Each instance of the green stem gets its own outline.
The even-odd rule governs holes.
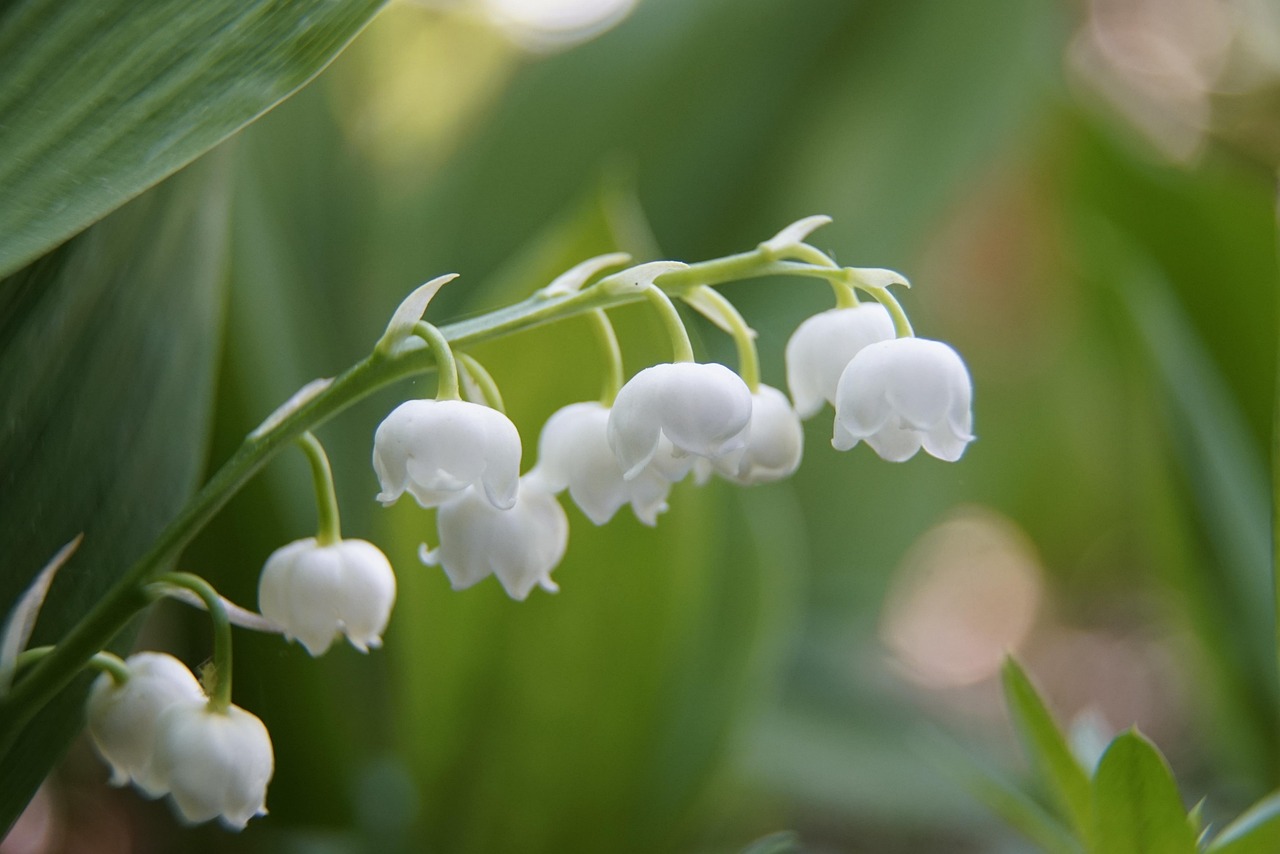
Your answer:
[[[735,342],[739,361],[739,373],[753,395],[759,390],[760,380],[760,370],[758,353],[753,332],[735,306],[714,288],[704,286],[698,289],[698,297],[716,308],[728,324]]]
[[[232,645],[231,624],[221,598],[213,587],[200,576],[184,572],[164,573],[157,578],[158,582],[188,589],[195,593],[204,601],[213,625],[213,668],[212,685],[205,686],[209,696],[209,707],[212,711],[225,712],[231,705],[232,671]]]
[[[624,368],[620,346],[615,330],[604,311],[598,309],[588,313],[588,317],[591,321],[606,362],[606,374],[602,389],[600,400],[601,404],[607,407],[611,407],[624,382]]]
[[[305,453],[311,468],[317,505],[318,533],[315,541],[321,546],[332,546],[341,540],[339,511],[330,463],[322,445],[312,432],[308,431],[298,437],[297,442]]]
[[[471,378],[479,388],[487,405],[496,410],[505,414],[505,406],[499,389],[492,376],[477,359],[467,353],[458,353],[457,358]]]
[[[914,337],[914,331],[901,305],[895,297],[885,288],[867,288],[866,290],[879,302],[886,308],[893,321],[897,337],[902,338]]]
[[[452,350],[447,339],[436,326],[420,320],[414,327],[414,332],[427,342],[437,365],[438,379],[437,400],[460,400],[458,370]]]
[[[690,338],[677,309],[665,292],[655,284],[644,288],[644,294],[658,312],[673,348],[673,362],[694,362],[694,356]]]
[[[122,685],[126,683],[131,675],[128,665],[121,658],[110,652],[101,651],[90,658],[86,663],[87,668],[109,673],[116,685]],[[15,671],[19,671],[25,667],[29,666],[51,654],[56,648],[52,645],[46,645],[25,650],[16,657],[15,664]]]

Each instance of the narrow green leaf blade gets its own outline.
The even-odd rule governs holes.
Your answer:
[[[41,567],[67,541],[83,531],[83,543],[54,579],[34,627],[31,644],[55,643],[145,550],[195,487],[203,465],[221,330],[228,210],[225,156],[206,158],[17,274],[0,280],[0,476],[0,550],[6,569],[0,576],[0,611],[8,613]],[[84,677],[39,712],[0,763],[0,834],[9,826],[80,727]]]
[[[1280,792],[1275,792],[1258,802],[1224,829],[1208,848],[1209,854],[1272,854],[1280,849]]]
[[[1020,665],[1010,656],[1003,667],[1002,676],[1006,698],[1015,727],[1034,766],[1079,835],[1084,836],[1091,823],[1089,779],[1072,753],[1062,733],[1056,725],[1035,688]]]
[[[1096,854],[1193,854],[1197,851],[1196,833],[1189,822],[1171,773],[1163,757],[1152,743],[1134,729],[1117,737],[1104,753],[1093,781],[1092,800],[1095,820],[1092,851]]]
[[[52,0],[28,0],[7,5],[0,13],[0,216],[0,277],[19,269],[187,163],[295,91],[321,70],[375,13],[386,0],[202,0],[97,0],[91,4]]]

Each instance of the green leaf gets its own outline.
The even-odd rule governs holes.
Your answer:
[[[197,4],[181,0],[98,0],[90,4],[53,0],[30,0],[8,4],[0,17],[0,169],[0,276],[22,267],[189,162],[295,91],[323,68],[369,20],[386,0],[203,0]]]
[[[39,570],[64,543],[83,532],[83,543],[55,579],[36,623],[32,644],[54,643],[146,548],[195,487],[203,464],[221,325],[228,196],[224,189],[226,156],[207,159],[129,205],[16,275],[0,280],[0,398],[5,416],[0,426],[0,491],[6,508],[0,516],[0,550],[7,568],[0,576],[0,610],[8,612]],[[84,678],[38,714],[0,764],[0,830],[9,826],[79,728]]]
[[[1042,806],[1011,782],[949,740],[935,739],[929,754],[939,762],[948,776],[954,779],[992,812],[1048,854],[1080,854],[1083,846],[1056,817],[1048,814]]]
[[[1096,854],[1193,854],[1196,850],[1196,834],[1188,819],[1175,782],[1165,761],[1153,744],[1134,729],[1115,738],[1102,757],[1093,782],[1092,801],[1095,821],[1092,850]]]
[[[795,854],[803,851],[799,835],[794,831],[780,831],[757,839],[742,850],[741,854]]]
[[[1002,673],[1006,698],[1014,724],[1036,770],[1075,829],[1083,838],[1092,822],[1088,776],[1072,753],[1063,735],[1054,722],[1041,698],[1020,665],[1011,657],[1006,660]]]
[[[1261,800],[1225,828],[1215,839],[1208,849],[1209,854],[1272,854],[1280,849],[1280,792],[1275,792]]]

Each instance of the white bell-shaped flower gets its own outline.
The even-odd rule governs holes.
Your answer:
[[[793,333],[784,349],[788,384],[797,411],[802,418],[809,418],[820,410],[824,400],[835,405],[837,386],[844,369],[859,351],[870,344],[895,338],[894,324],[887,310],[878,303],[864,303],[853,307],[829,309],[807,318]]]
[[[251,818],[266,814],[266,790],[274,769],[274,757],[269,734],[258,717],[234,705],[223,711],[214,710],[205,700],[172,705],[159,719],[154,764],[159,777],[167,782],[172,803],[186,823],[196,824],[217,818],[230,829],[242,829]]]
[[[374,441],[373,464],[382,488],[377,498],[385,505],[393,504],[406,490],[425,508],[438,506],[456,497],[468,487],[476,484],[495,507],[510,508],[515,500],[521,455],[521,441],[516,427],[503,413],[483,405],[457,400],[410,400],[395,408],[377,428]]]
[[[472,488],[438,510],[437,523],[440,546],[434,550],[420,549],[420,557],[425,565],[441,565],[455,590],[466,589],[494,573],[510,597],[523,602],[536,585],[554,593],[559,589],[549,576],[566,552],[569,529],[567,516],[549,487],[532,475],[521,478],[515,503],[507,511],[496,508]]]
[[[837,392],[833,447],[847,451],[860,441],[866,441],[884,460],[906,461],[922,447],[933,456],[950,462],[958,459],[972,439],[971,379],[962,359],[950,346],[937,341],[908,337],[868,345],[855,356],[841,376]]]
[[[778,389],[761,384],[752,398],[751,418],[746,435],[746,445],[741,449],[711,462],[716,472],[726,479],[741,485],[752,485],[776,481],[792,475],[799,466],[803,449],[803,429],[800,419],[786,396]]]
[[[167,709],[177,703],[203,701],[204,693],[197,679],[185,664],[168,654],[155,652],[139,652],[126,659],[130,677],[119,685],[110,674],[103,673],[94,682],[87,701],[87,729],[94,747],[111,768],[111,785],[122,786],[132,781],[144,795],[155,798],[165,794],[168,785],[155,772],[152,765],[158,720]]]
[[[745,445],[745,431],[751,416],[751,392],[739,376],[721,364],[681,362],[656,365],[642,370],[621,388],[610,412],[607,428],[607,437],[627,480],[635,479],[658,456],[663,436],[671,442],[676,456],[691,455],[713,459],[729,454]]]
[[[263,615],[281,628],[286,638],[298,640],[312,656],[319,656],[327,650],[337,634],[344,634],[353,646],[362,652],[379,647],[396,596],[396,580],[388,559],[376,546],[363,540],[345,539],[326,546],[319,545],[315,538],[306,538],[281,547],[268,557],[259,580],[259,607]]]
[[[533,473],[551,490],[558,493],[567,489],[571,497],[587,517],[598,526],[607,523],[622,506],[629,503],[639,520],[650,527],[656,524],[658,514],[665,511],[672,481],[667,475],[687,472],[689,456],[677,461],[668,454],[663,455],[669,464],[664,469],[651,464],[630,480],[624,480],[622,469],[608,442],[607,431],[610,409],[598,402],[583,402],[568,405],[554,413],[544,425],[539,440],[538,463]]]

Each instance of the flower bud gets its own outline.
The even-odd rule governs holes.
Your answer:
[[[687,454],[714,459],[745,446],[744,434],[751,416],[751,393],[741,378],[723,365],[683,362],[655,365],[639,372],[619,390],[606,427],[608,440],[622,468],[624,479],[633,480],[655,459],[664,436],[671,442],[676,455]]]
[[[854,307],[831,309],[809,317],[796,329],[786,345],[785,354],[788,385],[797,411],[802,418],[808,418],[820,411],[824,399],[834,405],[840,376],[853,357],[866,345],[895,338],[895,330],[888,312],[878,303],[865,303]]]
[[[551,491],[536,477],[531,475],[521,479],[515,502],[509,510],[498,509],[470,488],[459,498],[442,506],[436,515],[440,544],[434,551],[420,550],[420,558],[426,565],[441,565],[455,590],[466,589],[494,573],[511,598],[523,601],[536,585],[554,593],[559,589],[549,576],[565,554],[569,533],[567,516]]]
[[[458,400],[410,400],[395,408],[377,428],[374,441],[373,464],[382,488],[377,498],[385,505],[393,504],[406,490],[425,508],[435,507],[453,499],[470,486],[477,485],[494,507],[509,508],[515,500],[521,455],[521,441],[516,427],[504,414],[486,406]]]
[[[223,711],[213,709],[204,700],[175,704],[161,716],[158,727],[154,763],[157,773],[167,782],[172,803],[184,821],[195,825],[218,817],[227,828],[239,830],[252,818],[266,814],[266,789],[274,770],[273,750],[268,732],[258,717],[234,705]]]
[[[941,342],[911,337],[870,344],[858,353],[843,372],[838,385],[833,446],[842,451],[865,440],[884,460],[906,461],[922,447],[933,456],[946,461],[958,460],[972,439],[971,380],[961,357],[949,346]]]
[[[381,645],[381,635],[387,624],[396,595],[396,580],[388,559],[377,547],[363,540],[347,539],[323,547],[312,537],[282,546],[267,559],[259,583],[259,607],[263,615],[281,628],[286,638],[298,640],[313,657],[326,652],[337,633],[345,635],[354,647],[363,652]]]
[[[198,681],[185,664],[168,654],[155,652],[139,652],[126,659],[130,677],[119,685],[109,673],[100,674],[92,686],[87,702],[87,730],[94,747],[112,769],[111,784],[117,786],[132,782],[147,797],[160,797],[168,790],[163,778],[155,774],[152,765],[158,718],[172,705],[190,701],[203,701],[204,693]]]

